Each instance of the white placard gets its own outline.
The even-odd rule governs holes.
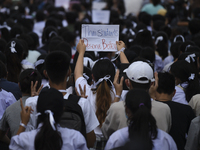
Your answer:
[[[92,22],[94,23],[98,23],[109,24],[110,18],[110,11],[108,10],[92,10]]]
[[[82,31],[81,38],[83,39],[86,46],[86,51],[117,51],[116,41],[119,41],[119,25],[99,25],[83,24],[82,27]]]

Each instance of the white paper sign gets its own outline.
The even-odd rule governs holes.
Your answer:
[[[97,25],[83,24],[82,27],[82,31],[81,38],[83,39],[86,46],[86,51],[117,51],[116,41],[119,41],[119,25]]]
[[[109,24],[110,18],[110,11],[108,10],[92,10],[92,22],[94,23],[98,23]]]

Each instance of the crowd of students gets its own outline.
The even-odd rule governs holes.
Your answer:
[[[51,150],[72,150],[103,149],[108,150],[113,149],[120,150],[124,149],[129,150],[200,150],[200,85],[199,80],[200,58],[200,4],[198,0],[183,1],[179,0],[168,1],[152,0],[144,3],[139,14],[125,15],[126,10],[123,0],[109,0],[104,10],[110,10],[110,25],[116,24],[120,26],[119,33],[119,41],[116,41],[117,52],[100,52],[86,51],[86,46],[81,38],[81,24],[92,24],[91,11],[91,1],[71,1],[69,9],[54,6],[54,1],[20,1],[16,3],[5,0],[0,2],[0,113],[0,149],[39,150],[46,149]]]

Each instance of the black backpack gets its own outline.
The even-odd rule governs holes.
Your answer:
[[[59,123],[61,127],[66,127],[70,129],[74,129],[81,132],[82,134],[85,138],[86,140],[86,128],[83,114],[82,109],[78,104],[79,100],[81,97],[74,95],[70,94],[67,101],[65,98],[65,109],[63,115],[61,117],[60,123]]]

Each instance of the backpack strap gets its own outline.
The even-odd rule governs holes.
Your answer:
[[[70,94],[68,98],[68,100],[73,101],[78,104],[79,101],[81,97],[76,95]]]

